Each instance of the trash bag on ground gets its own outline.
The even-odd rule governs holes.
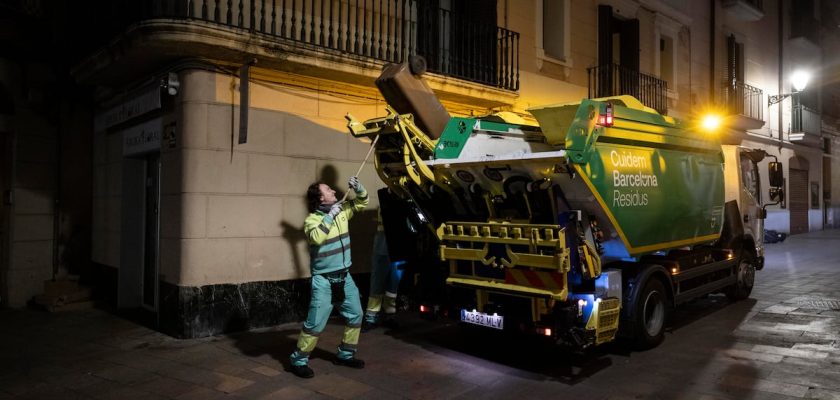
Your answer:
[[[775,230],[771,230],[765,229],[764,232],[764,243],[778,243],[783,242],[786,238],[788,233],[780,232]]]

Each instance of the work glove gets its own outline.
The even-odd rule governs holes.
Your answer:
[[[342,202],[336,202],[336,203],[332,205],[328,213],[329,216],[333,219],[335,219],[337,215],[341,212],[342,208]]]
[[[349,187],[353,189],[354,190],[356,194],[362,193],[364,190],[364,188],[357,176],[354,176],[349,179],[348,183]]]

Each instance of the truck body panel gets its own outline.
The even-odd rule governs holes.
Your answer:
[[[392,192],[404,200],[407,213],[426,226],[436,261],[418,253],[414,274],[435,276],[417,281],[445,285],[450,290],[422,289],[417,293],[445,293],[438,298],[422,300],[450,308],[466,322],[497,329],[524,325],[578,348],[613,341],[621,325],[648,345],[661,341],[664,307],[721,290],[738,299],[750,293],[756,260],[764,255],[759,238],[763,216],[755,152],[735,146],[722,146],[717,137],[700,132],[642,105],[639,101],[626,95],[530,109],[537,123],[503,113],[479,118],[451,117],[439,135],[427,135],[415,125],[411,114],[398,114],[389,108],[389,115],[361,123],[350,118],[349,129],[354,136],[381,137],[375,153],[376,171]]]

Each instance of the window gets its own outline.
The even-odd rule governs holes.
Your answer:
[[[742,156],[740,160],[741,167],[742,181],[744,188],[754,199],[759,205],[761,202],[761,198],[760,183],[756,164],[751,160],[748,157]]]
[[[745,54],[743,42],[737,40],[735,34],[731,34],[726,37],[727,43],[727,50],[724,89],[724,96],[729,113],[736,115],[758,116],[752,113],[751,107],[747,107],[748,91],[749,86],[746,85],[745,80],[744,54]]]
[[[678,87],[677,77],[679,76],[677,57],[678,49],[681,43],[678,43],[680,31],[684,29],[684,25],[675,18],[665,14],[657,13],[655,23],[655,34],[654,38],[655,42],[651,43],[654,57],[654,63],[658,77],[667,83],[669,97],[676,96],[676,91]]]
[[[817,6],[814,0],[799,0],[790,5],[790,39],[802,38],[811,41],[814,45],[819,45],[819,20],[817,16]]]
[[[668,83],[668,87],[675,88],[674,71],[675,58],[674,45],[674,41],[672,37],[664,35],[660,35],[660,41],[659,52],[660,50],[659,64],[660,78],[664,80]]]
[[[570,0],[537,0],[537,51],[538,57],[551,59],[565,64],[570,62],[570,34],[569,30],[570,4]]]
[[[416,39],[417,54],[425,57],[430,71],[456,76],[465,79],[485,83],[493,83],[497,76],[497,55],[499,51],[508,51],[500,45],[497,36],[497,0],[432,0],[408,2],[416,9],[417,27]],[[503,55],[509,57],[509,52]]]
[[[726,68],[728,85],[732,85],[744,82],[744,47],[743,43],[737,41],[735,35],[733,33],[727,37],[727,66]]]

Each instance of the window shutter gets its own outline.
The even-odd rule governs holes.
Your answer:
[[[613,64],[612,55],[612,29],[611,25],[612,21],[612,7],[607,5],[598,5],[598,65],[603,66]]]
[[[737,78],[736,73],[736,65],[737,61],[736,50],[737,52],[736,45],[737,46],[734,35],[729,35],[727,38],[727,57],[726,72],[727,86],[733,86]]]
[[[629,20],[623,21],[621,25],[621,35],[620,62],[622,66],[633,71],[639,71],[640,67],[639,46],[639,33],[640,31],[638,19]]]

